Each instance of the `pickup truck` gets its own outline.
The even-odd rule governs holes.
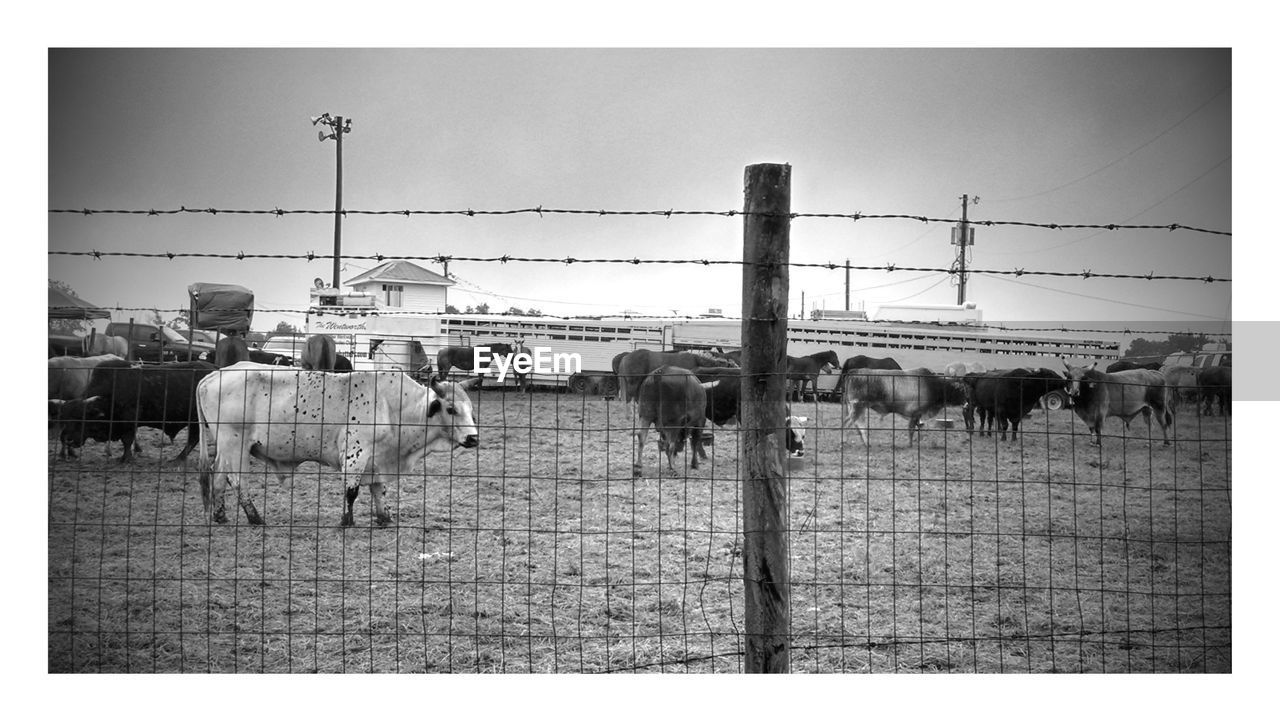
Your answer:
[[[182,360],[205,360],[213,363],[215,349],[213,344],[199,341],[189,341],[171,327],[144,323],[111,322],[106,329],[106,335],[124,337],[129,344],[132,360],[152,362],[162,362]]]

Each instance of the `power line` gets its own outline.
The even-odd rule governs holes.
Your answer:
[[[1067,295],[1110,303],[1152,310],[1170,311],[1172,309],[1123,301],[1047,287],[1031,283],[998,277],[994,277],[995,280]],[[1223,320],[1219,316],[1215,316],[1183,311],[1173,310],[1175,313],[1214,320]]]
[[[1166,135],[1214,101],[1232,87],[1228,85],[1220,90],[1172,125],[1152,138],[1120,157],[1089,173],[1050,189],[1029,195],[1009,198],[988,199],[988,202],[1010,202],[1024,200],[1042,196],[1065,188],[1087,179],[1102,172],[1127,159]]]

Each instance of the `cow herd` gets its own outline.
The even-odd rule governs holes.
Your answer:
[[[114,354],[49,358],[49,420],[60,443],[59,456],[71,458],[87,439],[123,443],[123,463],[134,459],[138,427],[155,427],[172,439],[185,428],[187,443],[176,459],[182,462],[200,442],[200,481],[205,508],[212,521],[228,521],[221,495],[230,487],[251,525],[263,520],[240,481],[252,458],[260,460],[282,479],[300,463],[314,461],[341,471],[345,486],[344,527],[354,524],[353,507],[361,485],[369,486],[375,522],[383,526],[391,520],[382,499],[384,485],[431,453],[476,447],[481,440],[468,394],[481,380],[452,383],[437,375],[424,384],[396,371],[352,371],[327,335],[308,338],[299,368],[249,349],[238,336],[221,339],[213,363],[199,361],[135,365]],[[787,379],[816,390],[818,374],[838,371],[842,431],[852,426],[864,445],[869,441],[862,423],[868,411],[905,417],[911,445],[926,421],[949,407],[961,408],[967,430],[1017,440],[1021,420],[1053,393],[1065,398],[1099,445],[1104,419],[1117,415],[1126,425],[1139,415],[1159,423],[1166,445],[1180,401],[1230,413],[1230,368],[1108,369],[1064,363],[1065,375],[1046,368],[989,369],[954,363],[941,374],[924,368],[903,370],[895,360],[858,355],[841,362],[833,351],[787,360]],[[692,469],[704,458],[707,421],[720,428],[740,417],[742,374],[738,356],[710,351],[662,352],[642,349],[616,355],[612,364],[623,400],[635,403],[636,476],[642,475],[643,453],[650,428],[657,431],[660,457],[673,472],[676,458],[688,444]],[[793,416],[787,405],[785,447],[793,454],[803,454],[803,419]]]

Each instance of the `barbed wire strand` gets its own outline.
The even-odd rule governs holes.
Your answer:
[[[548,208],[540,206],[528,208],[479,210],[473,209],[431,210],[427,209],[374,210],[346,209],[341,211],[309,209],[241,209],[189,208],[182,206],[176,209],[119,209],[59,208],[50,209],[50,214],[97,215],[135,215],[154,216],[188,214],[269,215],[280,217],[287,215],[330,215],[340,211],[342,215],[395,216],[492,216],[525,215],[646,216],[654,217],[693,216],[734,217],[752,215],[763,217],[787,217],[791,219],[910,220],[928,223],[960,223],[959,218],[939,218],[909,214],[831,213],[794,213],[784,214],[730,210],[623,210]],[[991,227],[1002,226],[1030,227],[1054,230],[1079,229],[1123,230],[1184,230],[1212,235],[1231,236],[1232,232],[1195,227],[1179,223],[1126,225],[1117,223],[1083,224],[1002,220],[970,220],[965,221],[970,225]]]
[[[512,256],[400,255],[344,255],[343,259],[384,261],[403,260],[441,263],[452,262],[574,264],[684,265],[718,266],[771,265],[731,259],[673,259],[545,257]],[[50,250],[48,255],[102,258],[115,257],[173,259],[184,258],[227,259],[244,260],[252,259],[315,260],[333,259],[334,255],[317,253],[295,254],[246,253],[103,251],[62,251]],[[1208,276],[1168,275],[1153,273],[1103,273],[1087,269],[1080,271],[1047,271],[1043,270],[966,268],[963,272],[967,274],[992,275],[1127,279],[1138,280],[1177,280],[1209,283],[1232,282],[1230,278]],[[790,262],[788,267],[868,271],[941,273],[958,275],[962,272],[957,268],[886,265],[870,266],[836,263]]]

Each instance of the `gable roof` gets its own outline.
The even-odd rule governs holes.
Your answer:
[[[349,280],[345,281],[344,285],[352,286],[372,282],[384,282],[452,286],[455,282],[411,262],[402,260],[386,262]]]

